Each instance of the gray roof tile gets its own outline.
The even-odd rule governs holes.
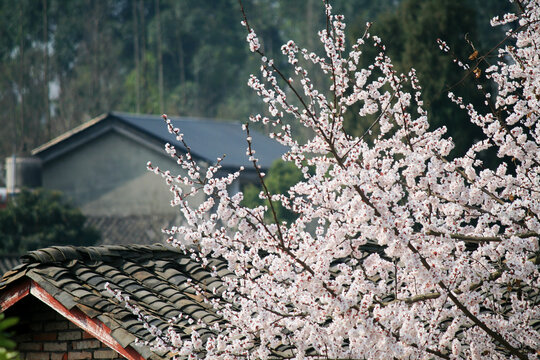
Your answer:
[[[222,166],[230,168],[249,167],[252,166],[245,154],[246,143],[246,134],[239,122],[219,121],[207,119],[180,117],[169,117],[173,126],[180,129],[194,156],[211,163],[215,162],[217,158],[226,155],[222,162]],[[129,113],[111,113],[111,115],[129,125],[141,131],[158,139],[164,143],[168,142],[181,152],[186,150],[182,143],[169,133],[163,121],[160,116],[127,114]],[[269,167],[274,160],[280,157],[286,151],[285,147],[257,131],[251,131],[250,134],[253,139],[253,143],[256,148],[260,164],[264,168]],[[205,139],[204,143],[196,140]],[[245,143],[245,146],[238,146]]]
[[[4,256],[0,256],[0,274],[4,274],[21,265],[20,260],[20,256],[18,255],[2,255]]]
[[[181,252],[162,245],[145,246],[141,245],[123,246],[115,246],[93,247],[54,247],[33,251],[22,257],[24,264],[15,271],[7,273],[0,282],[0,291],[27,276],[33,280],[68,309],[76,307],[91,318],[97,318],[114,331],[110,334],[123,346],[131,345],[145,358],[158,358],[162,355],[134,346],[135,335],[145,340],[151,340],[152,336],[140,323],[135,316],[120,303],[105,288],[105,283],[129,296],[132,303],[154,318],[151,323],[165,331],[169,326],[167,320],[180,314],[184,315],[176,326],[177,331],[188,336],[188,318],[201,319],[209,324],[219,320],[218,316],[208,309],[208,305],[201,302],[191,283],[208,284],[206,291],[211,291],[215,287],[219,287],[220,281],[210,277],[210,273]],[[214,260],[211,265],[220,268],[223,274],[229,274],[219,260]]]
[[[76,299],[70,294],[67,292],[60,292],[54,296],[56,300],[57,300],[64,306],[68,309],[72,309],[74,307],[78,304]]]
[[[111,334],[118,342],[122,347],[126,347],[134,342],[135,338],[135,336],[125,329],[123,327],[119,327],[111,332]]]

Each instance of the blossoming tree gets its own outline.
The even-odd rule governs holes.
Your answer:
[[[290,41],[281,48],[292,69],[291,79],[264,54],[256,34],[243,15],[250,49],[262,57],[261,74],[251,76],[248,83],[266,103],[269,116],[255,115],[249,120],[269,124],[274,138],[291,149],[283,158],[297,165],[305,177],[282,195],[270,195],[264,184],[264,174],[259,171],[262,187],[261,195],[268,205],[250,209],[242,205],[242,193],[231,194],[227,189],[240,172],[217,178],[220,160],[207,169],[200,169],[189,154],[180,156],[170,144],[166,148],[188,175],[178,177],[148,165],[166,179],[174,195],[173,204],[180,207],[187,224],[167,230],[172,243],[192,253],[192,257],[206,265],[210,256],[226,260],[231,275],[223,278],[227,290],[211,294],[199,288],[201,294],[224,320],[218,324],[194,323],[190,338],[182,338],[173,329],[158,336],[156,345],[168,347],[183,356],[223,359],[248,358],[414,359],[419,358],[528,359],[537,357],[540,341],[537,323],[540,316],[539,298],[540,176],[540,3],[536,0],[519,0],[517,12],[492,21],[494,25],[514,24],[498,51],[498,62],[488,67],[484,56],[475,56],[470,64],[461,64],[470,75],[491,77],[496,87],[492,97],[489,90],[480,88],[491,111],[483,113],[456,95],[449,94],[455,103],[469,113],[471,125],[480,127],[485,135],[461,157],[448,158],[453,145],[444,128],[430,129],[428,113],[423,109],[421,87],[412,69],[408,74],[396,74],[379,38],[369,35],[369,24],[363,37],[346,50],[344,16],[332,14],[331,6],[325,2],[327,27],[318,33],[326,53],[315,54]],[[343,130],[344,113],[355,108],[355,116],[373,118],[368,136],[352,137]],[[330,89],[315,89],[304,64],[310,63],[329,77]],[[363,46],[376,46],[381,51],[368,68],[358,68]],[[291,132],[290,119],[312,130],[312,139],[300,144]],[[278,222],[274,209],[278,202],[298,216],[291,224]],[[494,148],[500,163],[496,169],[484,168],[479,153]],[[255,169],[259,169],[256,152],[246,124],[247,154]],[[189,140],[164,117],[171,132],[188,147]],[[190,197],[204,192],[206,201],[194,208],[189,205]],[[198,329],[205,326],[215,335],[202,339]],[[273,213],[275,222],[265,222],[265,212]],[[443,40],[438,41],[443,51],[449,50]]]

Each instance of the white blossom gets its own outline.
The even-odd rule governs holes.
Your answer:
[[[282,158],[296,165],[305,177],[283,194],[271,195],[263,187],[260,196],[267,204],[252,209],[242,205],[243,194],[230,195],[230,186],[239,176],[241,171],[218,177],[219,161],[202,171],[189,154],[180,155],[170,144],[166,148],[187,175],[175,176],[149,164],[148,169],[162,175],[168,184],[179,182],[187,191],[172,185],[173,201],[180,209],[187,223],[165,231],[173,244],[192,244],[198,248],[191,257],[205,265],[212,256],[224,259],[233,275],[222,278],[226,291],[201,293],[223,321],[212,326],[213,336],[203,341],[196,331],[182,339],[177,333],[156,334],[156,345],[167,346],[182,356],[204,356],[209,359],[274,358],[279,346],[290,349],[285,356],[297,358],[429,359],[433,358],[468,359],[538,358],[539,333],[530,325],[540,317],[538,302],[540,217],[540,47],[540,6],[536,0],[521,0],[524,12],[493,19],[494,26],[520,22],[500,51],[498,63],[485,70],[497,90],[485,99],[494,105],[494,113],[480,111],[457,94],[448,93],[449,98],[469,115],[472,126],[478,126],[485,135],[461,157],[448,158],[454,145],[444,128],[429,128],[429,117],[422,101],[421,85],[413,68],[408,74],[397,74],[380,38],[367,32],[346,52],[344,17],[332,14],[329,3],[325,7],[329,28],[319,32],[323,55],[299,48],[292,39],[280,48],[291,67],[291,78],[282,77],[273,60],[266,57],[253,30],[245,22],[250,50],[262,55],[261,75],[251,75],[247,84],[262,98],[270,116],[253,115],[249,121],[262,123],[272,129],[271,136],[291,149]],[[372,138],[350,136],[343,128],[344,112],[358,109],[355,116],[377,119],[365,132]],[[297,215],[297,219],[289,224],[265,220],[277,202]],[[360,69],[359,58],[368,41],[380,51],[368,69]],[[316,89],[304,64],[330,77],[330,89]],[[494,170],[483,167],[480,152],[494,147],[501,164]],[[312,131],[312,138],[299,143],[287,121],[296,121]],[[262,182],[263,177],[246,124],[247,156]],[[164,117],[169,130],[184,142],[182,134]],[[206,200],[192,207],[187,199],[203,195]],[[129,304],[129,298],[112,290],[118,300]],[[443,40],[436,41],[445,53],[451,50]]]

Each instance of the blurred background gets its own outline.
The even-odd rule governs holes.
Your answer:
[[[249,74],[258,72],[258,56],[250,56],[245,41],[245,30],[240,26],[241,16],[237,0],[182,1],[169,0],[0,0],[0,159],[15,154],[26,155],[35,147],[87,120],[109,111],[190,116],[245,120],[248,115],[262,110],[261,103],[246,85]],[[379,34],[387,45],[389,53],[400,70],[415,66],[425,89],[424,96],[429,108],[443,108],[439,116],[443,122],[455,116],[443,90],[457,83],[463,75],[451,60],[440,52],[435,41],[437,37],[444,38],[458,55],[466,59],[471,50],[464,38],[466,32],[480,51],[488,49],[501,39],[502,32],[493,31],[489,24],[489,17],[505,12],[509,6],[506,1],[456,0],[349,0],[332,2],[335,11],[345,14],[348,25],[349,40],[363,33],[366,21],[375,21],[373,33]],[[268,54],[280,62],[279,47],[289,39],[295,39],[301,47],[320,49],[316,32],[324,27],[324,15],[320,0],[245,0],[244,4],[251,22],[261,38]],[[352,118],[350,129],[361,133],[362,122]],[[465,82],[463,91],[455,90],[460,96],[470,92]]]
[[[83,223],[100,231],[102,243],[158,241],[163,238],[160,229],[175,221],[175,214],[135,211],[133,205],[112,215],[110,204],[91,211],[71,193],[66,200],[57,192],[23,193],[19,201],[9,205],[5,164],[21,162],[39,181],[22,184],[28,187],[43,187],[53,191],[65,189],[41,181],[41,172],[48,172],[70,185],[76,183],[86,191],[104,181],[111,190],[92,193],[91,199],[109,196],[109,203],[118,203],[121,191],[129,193],[130,201],[142,203],[134,194],[145,194],[160,201],[153,193],[155,186],[145,182],[129,191],[125,184],[134,179],[130,171],[144,171],[150,155],[136,157],[140,162],[129,171],[123,168],[133,161],[135,148],[121,147],[120,138],[109,137],[110,151],[100,143],[73,160],[74,168],[68,168],[65,161],[59,165],[64,171],[41,169],[41,159],[30,158],[33,149],[56,145],[67,149],[78,133],[71,130],[103,113],[166,114],[192,118],[246,121],[249,115],[265,111],[263,104],[246,84],[250,74],[258,74],[260,59],[249,51],[238,0],[0,0],[0,254],[18,254],[30,249],[59,243],[92,244],[99,240],[96,231],[83,229]],[[371,32],[381,37],[397,70],[406,73],[415,66],[423,88],[423,100],[433,126],[445,125],[456,142],[455,156],[478,138],[478,130],[470,124],[466,113],[447,100],[449,89],[482,109],[485,100],[476,87],[486,82],[481,72],[495,59],[496,51],[480,62],[475,54],[486,54],[504,39],[506,28],[491,28],[488,19],[514,9],[505,1],[459,0],[331,0],[335,12],[345,14],[349,43],[364,33],[367,21],[374,22]],[[301,47],[323,54],[317,32],[326,27],[322,0],[243,0],[250,23],[259,36],[265,52],[288,75],[286,60],[280,53],[280,46],[292,38]],[[299,176],[294,167],[276,164],[269,171],[272,192],[284,192]],[[374,118],[356,116],[354,108],[346,114],[346,129],[354,135],[362,135]],[[371,64],[378,50],[367,43],[362,60],[364,66]],[[327,86],[325,78],[308,64],[307,68],[315,85]],[[246,200],[257,205],[259,188],[252,184],[246,189]],[[451,48],[451,54],[441,53],[436,38],[444,39]],[[452,59],[459,59],[480,72],[464,72]],[[112,162],[105,172],[96,170],[105,162]],[[301,138],[306,135],[301,128],[292,128]],[[117,121],[110,114],[101,124]],[[112,152],[118,158],[116,163],[110,161]],[[71,204],[81,208],[86,220]],[[121,181],[113,178],[121,172],[124,176]],[[63,140],[46,143],[61,135]],[[79,175],[72,179],[65,174]]]

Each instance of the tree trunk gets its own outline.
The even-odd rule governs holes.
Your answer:
[[[20,130],[18,133],[19,142],[17,151],[25,151],[25,142],[26,128],[24,110],[24,75],[25,71],[24,66],[25,61],[24,56],[24,35],[23,31],[24,15],[23,6],[22,2],[19,2],[19,48],[20,52],[19,67],[18,82],[20,101],[20,109],[19,113],[20,117]],[[17,139],[14,141],[17,142]]]
[[[136,0],[133,0],[132,5],[133,24],[134,44],[134,51],[135,73],[135,95],[136,109],[136,113],[140,113],[140,61],[139,38],[139,30],[137,8]]]
[[[143,112],[148,112],[146,100],[147,99],[146,88],[146,61],[145,57],[146,51],[146,38],[145,17],[144,4],[143,0],[139,0],[139,9],[141,36],[141,43],[140,41],[141,49],[140,57],[141,61],[141,75],[140,79],[141,79],[140,87],[141,91],[140,92],[141,99],[145,100]]]
[[[184,53],[183,42],[183,34],[181,28],[176,28],[176,35],[177,33],[176,40],[178,57],[179,75],[179,82],[181,90],[179,96],[180,94],[180,103],[178,107],[178,115],[183,115],[183,111],[185,106],[186,100],[185,92],[182,86],[186,81],[186,74]],[[178,23],[181,23],[183,19],[182,9],[181,6],[176,6],[174,14],[175,14],[175,18]]]
[[[52,133],[51,128],[50,108],[49,91],[49,79],[48,64],[49,60],[48,47],[48,23],[47,4],[47,0],[43,0],[43,29],[44,59],[44,74],[43,79],[44,93],[44,97],[46,132],[46,136],[47,140],[51,138]]]
[[[179,63],[180,81],[180,85],[184,85],[186,81],[185,67],[184,52],[182,41],[182,37],[180,34],[178,38],[179,58]],[[183,88],[180,95],[180,105],[181,107],[180,112],[182,112],[186,102],[185,91]]]
[[[164,97],[163,72],[162,49],[161,28],[160,5],[160,1],[156,0],[155,2],[157,25],[156,33],[157,39],[157,49],[158,71],[158,82],[159,104],[159,112],[164,114],[165,110]]]
[[[314,28],[314,2],[313,0],[310,0],[306,1],[306,32],[305,32],[307,39],[306,37],[307,48],[309,49],[313,49],[314,47],[314,41],[313,36],[312,34],[316,33],[316,32]]]

